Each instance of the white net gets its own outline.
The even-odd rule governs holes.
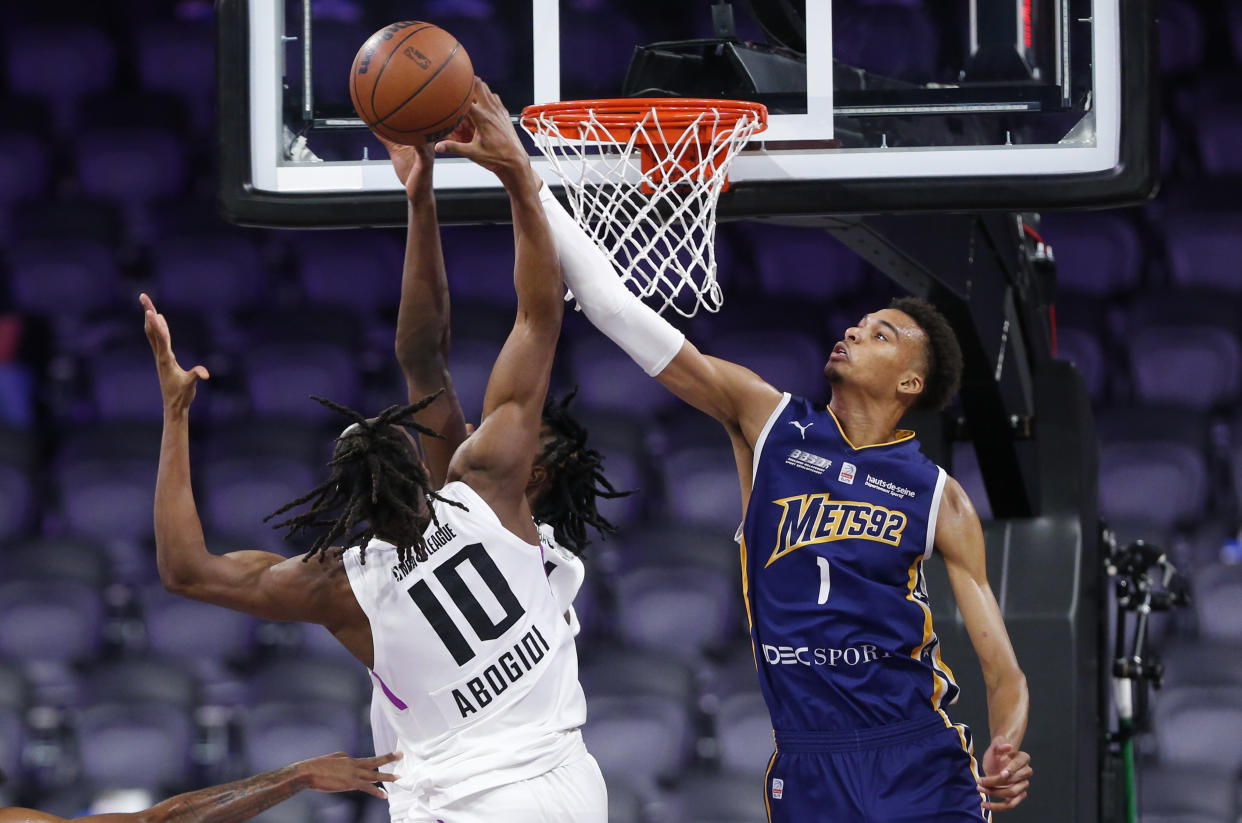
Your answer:
[[[630,107],[619,118],[616,109],[597,109],[584,102],[568,121],[564,111],[523,113],[522,124],[562,180],[576,220],[611,261],[627,286],[661,313],[670,308],[688,318],[701,308],[715,312],[722,304],[721,289],[716,279],[715,216],[718,197],[726,185],[729,163],[751,136],[765,127],[764,118],[752,109],[706,107],[696,111],[663,112],[656,106]]]

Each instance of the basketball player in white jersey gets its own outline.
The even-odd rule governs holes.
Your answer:
[[[286,560],[277,554],[249,551],[216,556],[206,551],[190,485],[187,415],[198,381],[209,376],[201,366],[182,371],[173,355],[167,324],[144,294],[147,333],[155,353],[166,413],[155,506],[157,556],[161,579],[170,591],[270,619],[321,623],[370,670],[388,699],[383,710],[408,768],[389,789],[391,819],[408,823],[482,823],[486,821],[592,823],[606,820],[606,793],[599,769],[584,747],[578,728],[586,717],[570,631],[550,591],[536,526],[525,493],[541,429],[540,421],[562,315],[563,288],[534,173],[500,100],[477,80],[472,139],[452,148],[497,174],[510,197],[515,231],[517,318],[491,374],[478,430],[451,455],[444,486],[435,491],[409,428],[434,439],[436,433],[412,419],[435,398],[387,410],[372,420],[324,400],[355,422],[337,440],[328,480],[280,511],[309,502],[309,510],[283,522],[294,531],[327,525],[306,555]]]
[[[430,405],[417,413],[415,420],[441,434],[442,438],[423,442],[423,456],[436,489],[444,483],[452,455],[469,434],[448,366],[450,339],[450,299],[432,182],[436,147],[399,145],[375,134],[386,147],[408,199],[407,239],[394,349],[406,381],[410,401],[444,390]],[[587,446],[588,431],[567,410],[572,395],[559,401],[549,398],[544,407],[542,432],[526,495],[543,537],[546,563],[553,589],[577,634],[578,625],[571,605],[585,577],[580,555],[589,543],[587,528],[593,528],[602,536],[616,529],[597,509],[597,500],[624,496],[630,492],[618,492],[603,475],[602,455]],[[470,137],[470,120],[438,148],[452,153],[454,144]]]

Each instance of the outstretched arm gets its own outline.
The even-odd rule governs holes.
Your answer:
[[[504,524],[534,542],[538,536],[530,522],[525,493],[541,429],[542,414],[563,313],[563,284],[554,244],[538,196],[540,181],[533,171],[501,100],[476,78],[477,94],[469,116],[477,131],[470,142],[445,141],[436,149],[468,157],[497,174],[508,194],[512,210],[515,250],[514,284],[517,295],[517,311],[513,328],[496,360],[485,393],[482,419],[476,432],[458,452],[450,469],[450,479],[463,478],[495,509]]]
[[[264,551],[239,551],[220,556],[208,552],[192,491],[189,457],[189,408],[194,399],[198,382],[210,376],[201,365],[183,371],[173,354],[169,329],[165,317],[157,312],[150,298],[145,293],[139,297],[145,312],[145,330],[155,358],[164,405],[164,421],[154,506],[154,522],[158,572],[165,588],[176,594],[230,608],[271,620],[295,620],[320,623],[335,631],[348,620],[364,619],[338,563],[330,575],[318,565]]]
[[[143,812],[124,814],[104,814],[78,818],[85,823],[240,823],[308,788],[325,792],[362,791],[380,798],[386,798],[384,791],[372,784],[379,782],[391,782],[399,778],[395,775],[378,771],[379,767],[394,762],[402,756],[397,753],[358,759],[338,753],[304,761],[237,781],[175,796]],[[0,823],[64,823],[62,818],[29,809],[7,808],[0,811]]]
[[[991,810],[1008,810],[1019,804],[1026,796],[1032,771],[1029,754],[1020,750],[1028,719],[1029,699],[1026,679],[1018,664],[997,602],[986,577],[985,548],[980,521],[968,496],[956,480],[949,478],[946,483],[937,519],[935,545],[944,558],[957,605],[980,662],[986,686],[991,742],[981,761],[985,776],[979,785],[988,795],[1003,799],[985,804]]]
[[[625,287],[609,261],[545,187],[540,198],[548,217],[562,265],[565,281],[588,319],[642,367],[678,397],[721,422],[734,440],[752,448],[763,426],[780,399],[781,393],[753,372],[736,364],[703,354],[677,330]]]
[[[396,144],[377,135],[388,151],[397,175],[405,187],[408,201],[407,236],[395,341],[396,356],[406,379],[409,402],[413,403],[442,389],[444,393],[416,416],[417,421],[442,435],[443,439],[423,438],[421,444],[434,489],[443,486],[451,457],[466,436],[464,417],[447,367],[450,344],[450,302],[432,182],[435,147],[428,145],[415,147]]]

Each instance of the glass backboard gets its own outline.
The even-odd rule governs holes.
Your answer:
[[[283,226],[402,225],[404,201],[384,151],[355,115],[348,100],[348,73],[356,50],[373,31],[399,19],[422,19],[446,27],[468,49],[478,74],[500,93],[515,116],[529,103],[621,96],[695,96],[758,100],[770,108],[769,128],[745,147],[731,168],[732,188],[720,198],[720,219],[941,210],[1026,210],[1114,206],[1145,199],[1155,188],[1154,37],[1153,0],[853,0],[752,0],[738,3],[596,0],[220,0],[217,9],[223,210],[236,222]],[[493,176],[463,159],[445,158],[437,164],[436,187],[444,222],[506,220],[507,203]],[[534,167],[553,185],[557,179],[532,146]]]

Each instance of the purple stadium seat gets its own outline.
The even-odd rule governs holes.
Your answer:
[[[772,722],[762,696],[756,688],[752,691],[730,695],[722,699],[716,713],[716,726],[722,768],[753,772],[763,768],[773,752]]]
[[[157,703],[189,710],[194,708],[198,699],[198,685],[192,673],[182,666],[168,660],[149,657],[128,657],[120,660],[112,660],[95,665],[84,674],[83,690],[96,703]]]
[[[183,308],[202,315],[222,314],[253,304],[262,290],[264,275],[257,250],[250,237],[237,233],[172,237],[162,240],[151,250],[155,280],[151,294],[159,308]]]
[[[674,405],[677,399],[666,389],[650,377],[610,340],[597,332],[573,342],[569,360],[574,380],[580,387],[579,401],[584,408],[588,407],[622,412],[639,417],[647,417]]]
[[[738,585],[735,577],[715,567],[667,566],[646,567],[623,573],[615,582],[618,631],[621,639],[629,645],[673,654],[688,660],[719,647],[737,631],[735,607]]]
[[[603,771],[624,774],[644,782],[652,782],[662,775],[676,774],[688,763],[693,739],[692,725],[686,706],[677,700],[650,694],[596,696],[588,700],[588,720],[581,731],[588,747]]]
[[[1207,409],[1232,403],[1237,397],[1242,366],[1242,350],[1236,337],[1228,331],[1216,327],[1170,327],[1138,329],[1126,342],[1139,400],[1147,404]]]
[[[309,624],[302,624],[302,653],[334,662],[347,664],[355,668],[360,665],[359,661],[344,647],[328,629],[321,625]]]
[[[28,367],[16,362],[0,363],[0,426],[25,429],[33,423],[34,415],[34,380]]]
[[[163,406],[158,379],[153,367],[151,349],[145,345],[140,348],[136,346],[108,347],[90,359],[88,369],[91,379],[92,397],[95,409],[101,420],[135,420],[156,423],[162,420]],[[200,362],[200,356],[178,339],[176,351],[180,363],[186,368]],[[205,400],[210,401],[211,391],[199,393],[195,406]]]
[[[50,166],[49,148],[45,142],[29,132],[6,130],[0,133],[0,205],[8,206],[21,199],[42,195],[48,186]]]
[[[1096,297],[1108,297],[1130,291],[1137,287],[1142,273],[1141,261],[1142,249],[1138,236],[1131,222],[1117,214],[1052,214],[1045,216],[1041,224],[1041,235],[1052,245],[1057,262],[1058,288],[1064,292],[1084,294]]]
[[[65,135],[73,126],[73,114],[77,99],[86,93],[111,88],[116,71],[115,47],[110,37],[101,30],[70,22],[60,22],[55,25],[14,26],[6,32],[7,74],[10,89],[16,93],[47,101],[53,115],[56,132]]]
[[[34,239],[17,243],[8,254],[11,288],[17,308],[26,312],[55,318],[58,322],[72,320],[108,306],[115,298],[119,289],[119,279],[112,249],[102,242],[61,237],[56,239]]]
[[[141,590],[141,601],[149,653],[170,659],[194,662],[200,660],[223,662],[243,659],[250,654],[257,621],[251,616],[232,610],[171,594],[157,583]]]
[[[516,301],[513,282],[514,266],[513,230],[504,226],[452,226],[442,229],[442,245],[450,291],[454,299],[461,298],[513,307]]]
[[[1160,63],[1161,71],[1166,74],[1175,74],[1190,71],[1202,64],[1204,37],[1203,24],[1194,6],[1184,0],[1165,0],[1159,12]]]
[[[137,55],[136,59],[140,85],[147,90],[174,92],[185,100],[193,117],[195,129],[208,127],[213,119],[213,98],[215,79],[214,31],[209,22],[146,22],[136,32]]]
[[[1216,821],[1233,821],[1237,819],[1236,777],[1219,769],[1167,764],[1148,764],[1141,768],[1138,775],[1140,818],[1145,823],[1212,823]]]
[[[564,11],[561,16],[562,68],[562,100],[620,97],[624,79],[630,63],[635,45],[644,42],[641,31],[630,15],[618,5],[589,11]]]
[[[981,520],[990,520],[992,516],[989,500],[976,454],[974,444],[969,442],[953,443],[952,454],[952,469],[950,473],[959,483],[966,492],[975,508]]]
[[[31,524],[34,507],[34,492],[30,480],[25,471],[18,466],[0,463],[0,541],[23,534]]]
[[[834,58],[848,65],[863,68],[882,75],[909,81],[925,81],[934,78],[937,58],[933,44],[939,41],[933,26],[923,9],[887,4],[841,11],[834,20]],[[895,43],[906,44],[904,48],[892,48]]]
[[[1198,619],[1200,636],[1209,641],[1238,644],[1242,639],[1242,565],[1212,565],[1200,570],[1195,576],[1195,595],[1194,606]]]
[[[293,245],[293,253],[298,262],[298,278],[306,297],[314,302],[348,307],[361,312],[395,311],[399,301],[402,263],[402,251],[398,238],[390,234],[377,232],[351,233],[320,232],[308,235]]]
[[[1153,718],[1161,763],[1201,766],[1235,774],[1242,764],[1242,694],[1236,686],[1183,686],[1164,689],[1157,696]]]
[[[1171,216],[1167,222],[1167,244],[1169,268],[1173,282],[1180,287],[1203,288],[1242,293],[1242,272],[1239,268],[1239,262],[1242,258],[1242,211],[1211,213],[1181,213]]]
[[[370,701],[373,681],[362,664],[352,657],[348,660],[303,656],[293,659],[279,659],[267,664],[252,674],[247,686],[251,704],[256,705],[282,702],[335,704],[359,706]]]
[[[822,375],[828,354],[814,338],[799,333],[771,330],[729,334],[718,338],[704,348],[706,353],[747,367],[779,390],[816,400],[824,399],[827,393],[827,384]]]
[[[45,538],[18,539],[0,553],[0,576],[78,582],[101,590],[111,579],[112,574],[106,550],[97,542],[71,537],[43,537]],[[0,685],[0,704],[3,704],[3,687]]]
[[[105,541],[119,540],[140,541],[150,539],[152,535],[151,516],[157,465],[147,460],[101,459],[68,460],[56,473],[56,481],[60,492],[61,510],[68,530],[72,533]]]
[[[100,647],[103,606],[99,595],[94,589],[78,583],[30,580],[10,580],[0,584],[0,657],[23,661],[43,661],[62,663],[91,659],[98,653]]]
[[[350,407],[356,407],[360,381],[357,367],[349,351],[331,344],[297,343],[271,343],[254,347],[248,354],[246,381],[253,407],[257,415],[271,417],[286,417],[307,421],[345,421],[339,414],[310,399],[313,394]]]
[[[747,764],[745,768],[733,771],[726,769],[723,773],[692,775],[678,781],[669,800],[670,807],[675,810],[671,818],[682,823],[753,823],[767,818],[763,788],[765,768],[771,753],[771,730],[767,733],[769,752],[761,758]]]
[[[861,287],[863,280],[863,263],[859,256],[826,231],[797,227],[756,224],[747,228],[763,292],[767,294],[807,299],[834,300],[854,294]]]
[[[1197,128],[1199,155],[1204,172],[1214,175],[1236,175],[1242,173],[1242,159],[1236,149],[1242,139],[1242,106],[1234,105],[1204,110],[1197,116]]]
[[[237,456],[214,458],[206,462],[203,473],[204,518],[214,530],[242,536],[256,541],[254,547],[289,553],[290,548],[283,540],[282,534],[261,521],[283,505],[308,492],[322,479],[314,474],[305,461],[279,457]]]
[[[694,523],[718,529],[720,534],[731,536],[742,519],[741,501],[737,469],[731,452],[715,447],[690,447],[667,453],[661,467],[666,493],[666,506],[669,517],[684,522]]]
[[[1057,332],[1057,358],[1073,364],[1082,376],[1088,392],[1093,402],[1098,402],[1104,398],[1107,382],[1106,378],[1107,372],[1104,361],[1104,353],[1095,335],[1088,331],[1069,327],[1058,327]]]
[[[81,710],[76,722],[78,743],[84,778],[97,788],[140,788],[158,790],[167,785],[180,785],[190,778],[189,752],[193,738],[193,724],[186,710],[162,703],[134,702],[130,703],[100,703]]]
[[[330,702],[274,702],[258,705],[248,711],[243,722],[242,737],[250,771],[264,771],[283,767],[289,763],[335,751],[353,752],[358,750],[359,709],[354,705]]]
[[[147,127],[112,126],[91,128],[81,133],[75,140],[74,155],[77,161],[78,177],[83,190],[87,195],[131,206],[148,203],[159,198],[170,198],[181,192],[186,175],[184,147],[181,140],[169,131]]]
[[[1166,673],[1164,686],[1233,686],[1242,689],[1242,656],[1237,655],[1237,638],[1240,633],[1236,623],[1232,626],[1224,627],[1225,633],[1221,642],[1208,639],[1180,639],[1162,651],[1162,657]],[[1221,571],[1219,567],[1202,570],[1195,578],[1200,584],[1195,587],[1196,601],[1194,605],[1201,615],[1205,609],[1199,605],[1198,596]],[[1235,573],[1235,584],[1231,587],[1233,596],[1238,597]]]
[[[1145,442],[1139,441],[1105,443],[1101,449],[1099,470],[1100,512],[1106,519],[1143,520],[1159,528],[1169,528],[1175,525],[1194,522],[1204,511],[1208,499],[1207,470],[1202,452],[1182,443],[1153,440]]]

